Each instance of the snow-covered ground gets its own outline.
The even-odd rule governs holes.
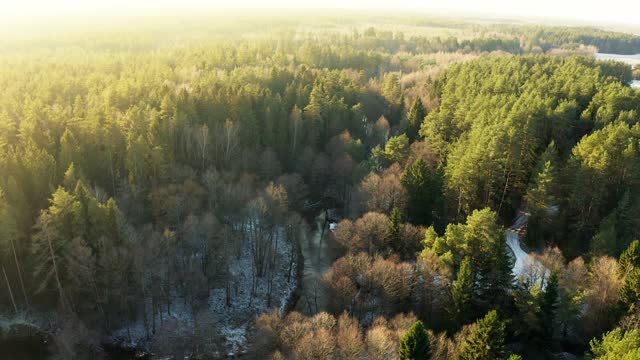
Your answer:
[[[532,256],[524,251],[521,246],[519,230],[525,226],[527,222],[527,215],[523,214],[519,214],[514,223],[511,227],[505,230],[507,244],[512,251],[515,259],[513,267],[513,272],[517,279],[539,281],[547,277],[549,273],[548,269]]]
[[[242,255],[238,258],[233,258],[229,268],[232,275],[230,305],[226,305],[227,287],[214,288],[210,290],[208,302],[208,314],[199,313],[198,318],[210,322],[211,332],[216,334],[214,342],[218,342],[223,339],[225,343],[224,351],[228,354],[235,354],[247,348],[247,334],[257,315],[275,307],[283,312],[297,285],[296,272],[296,263],[293,268],[290,279],[287,279],[289,271],[289,261],[292,250],[291,246],[280,236],[277,243],[276,267],[273,271],[273,276],[270,303],[268,299],[268,280],[267,276],[257,279],[256,292],[251,294],[253,266],[253,259],[251,245],[248,239],[243,241]],[[166,309],[163,313],[163,322],[171,326],[157,327],[155,337],[194,337],[197,326],[197,320],[189,306],[184,305],[184,301],[175,295],[169,314]],[[115,342],[121,345],[136,347],[148,345],[153,339],[148,340],[143,320],[141,319],[113,332],[112,337]],[[160,317],[156,317],[157,324]]]
[[[518,277],[523,275],[524,271],[525,259],[530,257],[521,247],[518,233],[510,228],[505,231],[507,244],[511,249],[514,255],[515,259],[513,269],[513,273]]]
[[[25,326],[34,328],[38,329],[43,326],[33,317],[24,312],[18,312],[20,313],[7,317],[0,315],[0,334],[6,333],[16,326]]]
[[[22,326],[32,328],[44,333],[51,333],[60,320],[55,315],[32,308],[28,311],[22,310],[15,314],[11,311],[0,311],[0,334],[8,331],[15,327]]]
[[[235,352],[246,343],[246,332],[256,316],[273,308],[283,312],[297,285],[296,268],[292,269],[290,281],[287,281],[291,248],[281,237],[278,242],[278,258],[272,283],[272,292],[270,304],[268,300],[268,278],[258,279],[256,294],[251,296],[252,275],[253,271],[251,249],[249,242],[245,240],[245,247],[240,258],[235,260],[230,267],[234,280],[232,287],[231,306],[226,306],[226,288],[212,289],[209,299],[209,305],[221,327],[222,336],[226,338],[230,350]]]

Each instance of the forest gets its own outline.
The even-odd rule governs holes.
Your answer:
[[[594,53],[640,54],[640,36],[594,28],[504,24],[409,16],[322,14],[318,16],[168,17],[128,28],[126,24],[97,24],[94,32],[82,32],[68,24],[51,32],[1,38],[0,52],[0,349],[11,358],[17,339],[35,334],[47,344],[37,359],[129,359],[122,352],[152,358],[361,359],[547,359],[555,358],[640,359],[640,91],[628,86],[634,75],[628,64],[594,60]],[[323,260],[314,282],[306,279],[315,258]]]

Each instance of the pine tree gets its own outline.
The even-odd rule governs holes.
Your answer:
[[[513,285],[512,262],[508,251],[503,227],[497,223],[497,214],[489,209],[476,210],[467,218],[467,222],[464,228],[464,239],[467,249],[467,255],[470,259],[474,272],[474,279],[478,293],[477,300],[488,308],[504,304],[509,297],[508,292]]]
[[[620,265],[623,270],[627,271],[634,267],[640,267],[640,241],[635,239],[621,255],[619,261]]]
[[[545,290],[541,300],[540,309],[540,317],[542,328],[543,338],[546,342],[553,338],[555,315],[559,293],[558,275],[556,271],[553,271],[547,282]]]
[[[619,360],[617,359],[631,360],[640,358],[640,330],[634,329],[624,331],[620,328],[615,328],[615,329],[603,335],[602,340],[595,339],[591,340],[590,344],[592,356],[588,358],[599,360]]]
[[[63,309],[70,305],[64,287],[65,253],[67,252],[70,241],[74,238],[73,231],[77,229],[75,211],[79,207],[79,203],[74,196],[65,191],[61,186],[52,196],[50,208],[42,211],[35,224],[35,232],[32,238],[32,251],[36,264],[34,268],[34,277],[40,281],[38,292],[46,291],[49,287],[55,286]]]
[[[594,255],[600,255],[619,256],[631,243],[638,234],[637,229],[640,225],[638,221],[638,217],[633,215],[639,212],[638,200],[634,200],[629,190],[627,189],[615,208],[600,222],[598,231],[591,240],[591,250]]]
[[[391,212],[389,219],[387,233],[388,231],[388,239],[390,246],[396,253],[403,254],[406,249],[404,249],[403,242],[401,238],[400,228],[402,223],[402,217],[397,207],[394,207]]]
[[[426,225],[430,225],[434,224],[443,206],[442,191],[442,177],[436,170],[432,170],[423,159],[418,159],[406,167],[401,178],[401,182],[407,193],[407,210],[410,221],[415,224]]]
[[[68,167],[64,174],[63,183],[62,183],[64,187],[67,191],[73,191],[75,188],[77,184],[80,179],[78,172],[79,171],[76,171],[75,165],[72,161]]]
[[[540,158],[537,168],[534,173],[532,182],[527,190],[525,197],[526,206],[531,215],[529,218],[527,230],[527,239],[530,243],[542,245],[546,241],[551,241],[554,233],[550,228],[552,221],[550,214],[549,207],[556,204],[557,180],[557,169],[556,165],[558,156],[554,141],[552,141]]]
[[[418,137],[418,133],[421,125],[427,114],[426,110],[422,103],[421,99],[418,95],[414,101],[409,110],[407,114],[407,120],[405,130],[405,132],[410,140],[411,141],[415,141]]]
[[[67,250],[64,254],[64,261],[65,267],[64,271],[67,278],[65,291],[74,304],[76,304],[76,311],[82,310],[91,311],[94,304],[100,309],[100,297],[98,294],[95,278],[96,277],[95,260],[91,249],[82,238],[76,236],[70,243]],[[89,299],[96,301],[92,303]]]
[[[405,134],[401,134],[390,138],[385,145],[384,153],[387,164],[392,164],[396,162],[401,163],[406,159],[409,154],[409,140]]]
[[[63,172],[67,170],[71,164],[75,163],[79,166],[78,160],[82,159],[81,154],[83,154],[81,147],[75,136],[68,127],[66,128],[60,140],[60,150],[58,160],[59,171]]]
[[[381,93],[391,106],[393,113],[393,108],[398,107],[402,102],[402,92],[400,82],[400,78],[398,73],[387,73],[384,77]],[[396,120],[395,118],[391,120]]]
[[[422,322],[420,321],[416,321],[403,337],[400,341],[398,356],[400,360],[425,360],[430,359],[431,352],[429,339]]]
[[[513,261],[509,254],[508,246],[502,235],[499,240],[493,243],[490,249],[490,256],[488,266],[482,268],[479,272],[479,280],[481,292],[479,296],[487,305],[499,308],[502,306],[507,306],[509,299],[509,290],[513,287],[514,279],[512,270],[513,266]]]
[[[18,223],[16,219],[16,215],[14,210],[6,201],[2,188],[0,188],[0,258],[4,264],[10,257],[15,265],[16,273],[19,281],[24,299],[24,303],[28,306],[28,299],[22,272],[22,262],[19,258],[17,249],[16,248],[16,241],[23,236],[18,228]]]
[[[640,302],[640,267],[635,267],[629,272],[625,278],[624,284],[620,289],[620,301],[624,308],[626,310],[630,313],[637,309]]]
[[[302,111],[295,105],[291,112],[289,120],[290,121],[291,147],[291,153],[293,159],[297,156],[297,147],[301,137],[302,127]]]
[[[450,310],[453,318],[459,325],[463,325],[469,320],[471,313],[471,308],[474,290],[473,278],[472,273],[470,259],[466,256],[461,262],[456,281],[451,290],[452,302]]]
[[[477,322],[477,326],[465,340],[458,356],[458,360],[492,360],[504,358],[505,323],[499,319],[497,311],[493,310],[484,315],[486,316]]]

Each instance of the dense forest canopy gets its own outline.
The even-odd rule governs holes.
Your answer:
[[[324,359],[392,358],[485,359],[547,356],[564,351],[601,358],[633,358],[640,350],[640,242],[640,92],[628,86],[633,70],[623,63],[593,60],[593,52],[640,53],[639,36],[590,28],[496,24],[372,15],[349,17],[324,14],[314,20],[307,17],[177,17],[141,23],[136,29],[100,24],[92,34],[62,27],[54,33],[4,37],[0,44],[0,252],[1,265],[0,331],[16,317],[37,324],[52,340],[52,352],[63,359],[102,356],[101,343],[112,342],[165,354],[211,354],[225,351],[234,330],[244,334],[231,348],[248,347],[259,357],[268,352],[275,358]],[[308,284],[302,284],[302,244],[315,226],[320,212],[322,229],[335,220],[334,232],[320,231],[340,248],[317,284],[330,300],[325,309],[292,311],[297,298],[310,296]],[[531,256],[516,273],[508,236],[518,230]],[[526,219],[526,233],[520,227],[507,230],[515,218]]]

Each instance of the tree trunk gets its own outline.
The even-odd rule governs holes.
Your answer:
[[[64,294],[62,285],[60,279],[57,266],[55,254],[52,246],[50,237],[47,235],[46,237],[48,244],[52,261],[52,266],[53,266],[60,298],[63,310],[66,309],[66,302]]]
[[[512,171],[511,166],[509,169],[503,190],[500,203],[497,212],[500,213],[508,188],[509,184],[509,181],[511,178]]]
[[[26,306],[29,307],[29,304],[25,288],[21,270],[20,265],[15,248],[13,240],[13,238],[10,238],[11,245],[13,253],[17,271],[23,294]]]
[[[143,319],[145,330],[147,340],[149,337],[149,330],[148,317],[147,300],[146,287],[142,273],[140,273],[140,280],[142,293],[143,315]]]
[[[96,305],[103,316],[105,315],[104,310],[100,302],[100,298],[99,293],[94,277],[92,275],[91,283],[93,290],[95,298]]]
[[[152,295],[151,299],[152,317],[152,334],[155,334],[156,330],[156,309],[154,297]]]
[[[111,150],[109,150],[109,159],[112,184],[112,194],[115,199],[116,196],[116,190],[115,175],[113,167],[113,155]]]
[[[252,270],[252,282],[250,296],[249,306],[250,308],[253,302],[253,298],[255,294],[256,282],[256,274],[255,263]]]
[[[295,156],[297,143],[297,139],[298,125],[297,121],[294,121],[294,130],[292,144],[292,156],[296,157]]]
[[[3,264],[2,268],[4,276],[9,293],[12,304],[13,304],[14,310],[17,316],[18,311],[17,307],[13,294],[12,289],[7,276],[4,265]]]

